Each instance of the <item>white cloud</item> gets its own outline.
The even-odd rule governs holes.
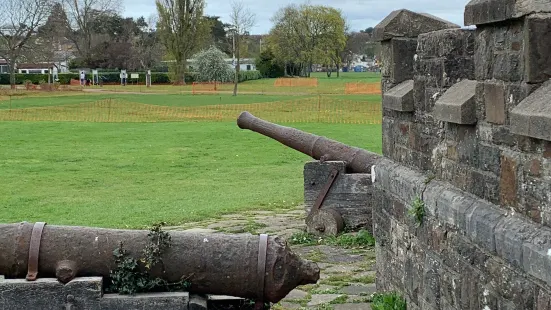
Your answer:
[[[401,9],[407,9],[418,12],[429,13],[462,26],[464,7],[470,1],[466,0],[453,1],[449,0],[442,1],[426,0],[310,0],[310,4],[332,6],[342,10],[353,30],[358,30],[376,26],[379,22],[394,10]],[[256,13],[257,19],[257,24],[252,33],[256,34],[267,33],[272,25],[270,20],[278,9],[297,1],[287,0],[243,0],[246,6]],[[123,0],[125,7],[123,15],[137,17],[142,15],[147,17],[156,11],[155,0]],[[226,0],[207,0],[207,4],[205,10],[205,14],[211,15],[220,16],[223,21],[228,21],[231,8],[230,1]]]

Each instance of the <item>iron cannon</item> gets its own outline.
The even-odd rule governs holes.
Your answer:
[[[328,138],[304,132],[294,128],[274,124],[256,117],[247,111],[241,113],[237,121],[239,128],[253,131],[276,140],[285,145],[309,156],[316,160],[327,161],[341,161],[346,162],[348,168],[351,172],[358,173],[371,173],[371,168],[380,157],[379,155],[360,148],[350,146]]]
[[[152,270],[151,275],[174,283],[186,278],[190,283],[189,292],[201,294],[225,295],[260,300],[267,302],[278,302],[297,286],[316,283],[319,279],[319,268],[315,263],[303,260],[291,251],[284,239],[265,235],[256,236],[246,235],[203,234],[179,231],[170,231],[171,245],[162,256],[163,268],[159,270]],[[131,256],[138,257],[148,240],[148,230],[124,230],[82,227],[58,226],[24,222],[16,224],[0,224],[0,274],[9,279],[26,278],[31,282],[38,277],[58,278],[63,284],[75,277],[99,276],[109,278],[111,270],[115,268],[113,252],[123,242],[125,248]]]

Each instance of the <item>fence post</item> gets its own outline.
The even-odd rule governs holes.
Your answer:
[[[322,95],[318,94],[318,124],[320,121],[321,105],[321,96]]]

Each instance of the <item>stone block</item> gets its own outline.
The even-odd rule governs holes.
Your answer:
[[[414,71],[414,56],[416,52],[417,44],[417,39],[395,38],[390,41],[391,47],[391,52],[392,58],[390,64],[390,76],[394,84],[398,84],[403,82],[407,80],[413,79]]]
[[[383,99],[383,107],[387,109],[404,112],[409,112],[414,111],[413,98],[413,80],[408,80],[401,83],[390,90],[384,94]]]
[[[459,57],[455,58],[451,57],[443,60],[443,76],[442,87],[446,89],[466,79],[471,80],[475,80],[475,73],[474,60],[472,56],[466,57]]]
[[[417,52],[418,56],[423,58],[428,57],[462,57],[472,55],[474,51],[474,31],[466,29],[445,29],[419,35]]]
[[[208,300],[207,296],[194,294],[189,296],[188,310],[208,310]]]
[[[331,162],[320,162],[316,161],[307,163],[304,168],[304,200],[306,212],[310,212],[321,191],[327,182],[333,168],[340,172],[339,174],[328,192],[321,208],[332,208],[337,210],[342,216],[346,227],[352,229],[363,228],[367,227],[370,232],[372,227],[371,198],[371,193],[372,179],[370,174],[347,174],[345,170],[345,163],[337,161]]]
[[[539,83],[547,81],[551,78],[551,44],[548,42],[551,42],[551,14],[527,16],[525,23],[525,37],[526,47],[525,51],[526,73],[525,81],[529,83]],[[551,7],[551,2],[549,2],[547,6]]]
[[[500,175],[501,159],[501,150],[497,147],[488,144],[482,143],[478,143],[478,168],[482,170],[490,172],[496,175]]]
[[[524,68],[523,55],[519,53],[505,53],[501,54],[497,54],[493,56],[493,65],[492,69],[491,78],[505,81],[510,82],[517,82],[521,81],[524,75]]]
[[[456,28],[460,28],[460,26],[441,19],[435,16],[429,14],[417,13],[404,9],[394,11],[379,23],[375,28],[373,34],[373,41],[384,41],[396,37],[416,38],[419,34],[443,29]]]
[[[128,295],[108,294],[104,295],[101,301],[101,309],[112,310],[133,310],[152,309],[175,310],[188,310],[189,293],[185,292],[172,292],[170,293],[151,293],[137,294],[132,296]]]
[[[523,245],[526,243],[531,241],[537,232],[535,225],[517,217],[508,217],[501,220],[497,225],[495,229],[496,251],[498,255],[513,266],[521,269],[524,264],[523,257]]]
[[[423,281],[423,300],[435,308],[440,309],[441,291],[440,276],[439,274],[441,270],[441,261],[436,257],[431,255],[427,255],[424,268]]]
[[[471,0],[466,6],[464,14],[464,23],[466,26],[487,24],[519,18],[529,14],[541,12],[551,12],[551,0]]]
[[[477,123],[476,116],[475,95],[477,82],[470,80],[463,80],[453,86],[447,91],[444,94],[436,103],[434,111],[434,115],[438,120],[458,124],[467,124],[471,125]]]
[[[449,185],[444,184],[444,183],[433,180],[427,185],[423,194],[423,199],[425,206],[425,211],[429,214],[436,217],[438,210],[438,201],[440,197],[446,189],[449,189]]]
[[[549,99],[551,96],[551,81],[545,83],[538,89],[525,99],[511,111],[511,132],[518,135],[521,135],[544,140],[551,141],[551,106],[549,103]]]
[[[475,204],[475,199],[474,199],[454,190],[447,189],[442,192],[437,200],[437,212],[439,221],[446,224],[456,227],[463,231],[466,231],[467,219],[467,215],[474,206]]]
[[[27,309],[56,310],[61,309],[66,305],[67,297],[63,292],[63,284],[52,278],[40,278],[35,281],[30,282],[25,279],[7,279],[0,281],[0,297],[2,309],[16,310],[17,309]]]
[[[498,124],[505,124],[506,116],[506,112],[505,91],[503,83],[484,83],[484,100],[486,111],[486,120],[491,123]]]
[[[480,200],[473,205],[473,206],[466,215],[466,231],[468,236],[476,243],[485,248],[489,253],[496,253],[495,234],[495,228],[500,219],[505,216],[505,213],[492,205]]]
[[[417,197],[422,197],[422,192],[425,186],[424,183],[425,177],[424,179],[423,175],[411,169],[407,168],[403,166],[398,166],[391,172],[390,177],[390,187],[386,189],[397,196],[403,201],[409,204]]]
[[[543,229],[540,228],[532,240],[523,244],[523,270],[532,276],[545,282],[548,286],[551,285],[551,230],[543,228]]]

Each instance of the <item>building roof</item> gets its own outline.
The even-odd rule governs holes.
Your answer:
[[[48,68],[52,68],[56,65],[52,63],[20,63],[22,64],[18,64],[17,67],[19,69],[31,69]]]

